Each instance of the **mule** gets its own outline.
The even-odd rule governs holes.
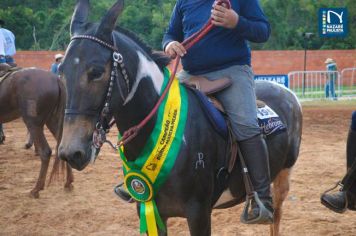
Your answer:
[[[48,143],[44,134],[44,124],[57,140],[56,151],[61,138],[66,97],[65,90],[63,83],[51,72],[35,68],[25,68],[12,73],[4,80],[0,84],[0,123],[6,123],[21,117],[23,120],[29,132],[29,140],[26,144],[28,148],[34,143],[36,151],[39,155],[41,160],[41,164],[39,176],[35,186],[31,191],[30,195],[35,198],[39,198],[39,192],[44,189],[49,162],[52,151]],[[72,189],[73,176],[71,167],[68,164],[66,168],[67,173],[67,177],[65,185],[66,189]],[[59,163],[56,157],[55,165],[58,169]]]
[[[123,132],[142,121],[150,112],[158,100],[163,82],[163,69],[171,61],[163,54],[153,51],[131,33],[114,25],[123,8],[123,0],[118,0],[98,23],[87,22],[89,11],[89,0],[79,0],[72,16],[71,29],[72,38],[59,71],[66,82],[68,98],[64,121],[63,135],[59,148],[59,157],[78,170],[83,170],[97,154],[92,137],[104,106],[108,107],[115,120],[118,129]],[[155,200],[160,214],[166,224],[168,217],[183,217],[187,219],[191,235],[211,235],[211,213],[213,208],[226,208],[244,202],[246,196],[240,163],[235,164],[224,192],[218,200],[213,197],[216,189],[216,172],[221,167],[217,164],[226,156],[227,140],[220,136],[205,115],[200,103],[191,90],[187,89],[188,111],[182,145],[169,177],[155,196]],[[272,235],[278,235],[283,203],[289,191],[291,170],[297,159],[301,140],[302,124],[301,107],[296,97],[290,90],[271,82],[256,82],[256,92],[258,99],[262,100],[276,112],[287,127],[286,131],[266,138],[270,157],[270,173],[273,180],[274,220],[271,230]],[[157,117],[157,113],[140,131],[134,139],[124,145],[124,153],[128,161],[133,161],[138,157],[153,129]],[[113,57],[117,56],[113,50],[120,53],[123,61],[120,65],[119,72],[115,73]],[[111,72],[116,75],[116,79],[110,82]],[[107,96],[111,95],[111,103],[107,103]],[[161,236],[166,232],[160,231]]]

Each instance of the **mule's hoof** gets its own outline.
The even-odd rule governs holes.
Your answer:
[[[28,143],[27,142],[24,146],[25,149],[30,149],[32,146],[32,144]]]
[[[30,193],[30,197],[37,199],[39,198],[39,192],[37,191],[32,190]]]
[[[73,184],[65,184],[64,189],[66,192],[70,192],[73,191],[74,187]]]

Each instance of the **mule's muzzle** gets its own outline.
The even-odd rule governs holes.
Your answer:
[[[87,152],[83,150],[79,149],[75,150],[66,150],[60,147],[59,150],[59,157],[60,159],[65,161],[68,162],[71,167],[79,171],[83,170],[90,162],[91,158],[91,149],[87,149],[89,150]]]

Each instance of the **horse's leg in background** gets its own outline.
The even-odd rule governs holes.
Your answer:
[[[29,131],[28,130],[27,137],[27,141],[24,147],[26,149],[30,149],[32,147],[33,143],[33,137],[31,135]]]
[[[74,178],[73,174],[72,169],[68,163],[66,163],[67,173],[66,183],[65,183],[64,187],[66,190],[71,191],[73,188],[73,184],[72,184],[74,180]]]
[[[60,163],[65,163],[66,167],[66,182],[64,186],[66,190],[70,191],[74,188],[72,184],[74,180],[72,169],[68,163],[58,159],[58,148],[62,135],[63,114],[61,114],[61,110],[59,109],[54,112],[50,118],[46,123],[46,125],[50,131],[54,136],[55,137],[57,142],[56,147],[56,154],[55,158],[56,158],[55,162],[59,161],[58,165],[63,165]],[[51,178],[53,177],[52,176],[56,173],[51,173]],[[53,171],[57,170],[53,169]]]
[[[290,179],[291,169],[289,168],[285,168],[287,169],[282,169],[278,174],[273,182],[273,187],[272,189],[273,193],[274,215],[274,222],[270,227],[270,235],[273,236],[278,236],[279,234],[279,228],[282,215],[282,205],[288,194],[290,186]]]
[[[5,135],[3,131],[3,125],[4,124],[0,123],[0,144],[3,144],[5,140]]]
[[[31,196],[35,198],[39,198],[39,191],[43,190],[45,185],[46,176],[50,159],[51,153],[52,152],[46,139],[43,130],[43,126],[28,125],[28,129],[30,132],[30,134],[33,138],[35,147],[39,148],[38,149],[41,160],[41,166],[39,176],[37,182],[35,186],[31,191]]]
[[[190,234],[190,235],[195,236],[207,236],[211,235],[211,209],[210,207],[206,207],[203,203],[197,201],[193,204],[188,204],[187,207],[187,218]]]

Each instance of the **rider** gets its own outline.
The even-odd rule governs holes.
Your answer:
[[[343,179],[341,183],[342,188],[336,193],[331,194],[325,193],[321,196],[321,203],[330,209],[338,213],[343,213],[347,208],[351,210],[356,210],[356,153],[356,109],[352,114],[352,119],[351,124],[348,135],[347,142],[346,150],[347,166],[347,172]]]
[[[270,193],[270,182],[268,153],[266,144],[258,124],[257,117],[254,76],[251,66],[251,54],[248,41],[259,43],[266,42],[270,34],[270,25],[257,0],[243,0],[231,1],[232,5],[231,10],[225,5],[216,4],[213,0],[198,1],[184,0],[178,0],[173,11],[169,25],[163,39],[163,49],[172,59],[178,55],[182,57],[183,70],[177,75],[181,81],[188,80],[196,76],[205,77],[209,80],[215,80],[222,77],[230,77],[233,85],[216,95],[223,105],[231,123],[233,133],[238,142],[242,153],[249,169],[254,188],[265,207],[263,214],[259,214],[260,208],[254,201],[247,221],[251,223],[264,224],[273,222],[273,212],[272,199]],[[211,16],[212,22],[216,27],[187,52],[180,42],[197,32],[208,20]]]
[[[4,54],[1,54],[1,51],[0,53],[4,58],[5,56],[5,62],[9,65],[13,67],[17,66],[16,65],[16,64],[13,57],[16,53],[15,41],[15,37],[13,33],[9,30],[2,27],[5,23],[4,21],[0,19],[0,34],[2,34],[5,41],[4,42]]]

